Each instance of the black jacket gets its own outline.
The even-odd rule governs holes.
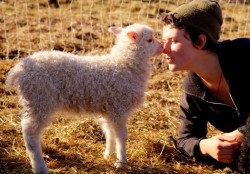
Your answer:
[[[250,59],[250,38],[240,38],[242,39],[228,40],[219,43],[219,48],[217,53],[222,70],[229,87],[231,97],[232,97],[235,108],[223,103],[216,101],[206,90],[205,86],[201,83],[201,79],[195,74],[189,71],[183,82],[183,91],[180,102],[180,125],[177,143],[178,148],[185,152],[188,156],[193,157],[199,160],[203,158],[200,154],[198,146],[201,139],[207,138],[207,126],[208,122],[214,126],[214,127],[223,132],[230,132],[237,129],[242,132],[244,132],[244,125],[250,111],[250,71],[250,64],[248,63]]]

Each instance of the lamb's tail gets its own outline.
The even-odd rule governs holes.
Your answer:
[[[21,62],[20,62],[17,64],[12,68],[10,70],[7,75],[6,82],[5,81],[6,87],[6,91],[10,91],[11,90],[11,86],[12,88],[17,82],[19,75],[20,77],[21,72],[23,72],[23,67]]]

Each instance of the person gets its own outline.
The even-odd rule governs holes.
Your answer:
[[[250,56],[250,38],[238,38],[220,41],[220,34],[223,21],[221,8],[219,2],[214,0],[194,0],[180,6],[168,13],[161,13],[161,19],[163,22],[163,37],[164,58],[167,62],[170,71],[186,71],[186,75],[183,82],[183,88],[180,100],[180,110],[179,114],[180,120],[180,125],[178,133],[177,144],[178,149],[190,157],[194,157],[197,161],[206,162],[217,162],[225,164],[229,164],[237,161],[237,156],[244,137],[245,123],[248,117],[250,110],[250,106],[249,101],[250,97],[249,72],[250,67],[248,63]],[[208,122],[223,133],[208,137]]]

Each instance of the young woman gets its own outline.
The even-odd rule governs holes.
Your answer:
[[[183,90],[180,102],[180,122],[179,133],[177,143],[178,149],[199,161],[205,161],[211,158],[224,163],[231,163],[235,161],[243,138],[246,119],[247,119],[250,112],[250,87],[249,83],[250,75],[249,70],[250,66],[248,62],[250,58],[250,38],[239,38],[232,40],[219,41],[221,26],[223,22],[221,10],[219,3],[214,0],[194,0],[189,3],[180,6],[169,13],[162,13],[162,20],[164,23],[163,31],[164,49],[165,58],[169,65],[169,71],[188,71],[183,83]],[[225,133],[216,135],[211,137],[207,137],[207,125],[209,121],[217,129]]]

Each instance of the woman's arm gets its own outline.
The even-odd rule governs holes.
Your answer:
[[[201,140],[206,138],[207,132],[207,121],[205,116],[201,118],[199,111],[192,108],[200,108],[195,106],[197,103],[193,100],[192,96],[188,96],[187,94],[183,93],[181,97],[180,104],[180,125],[178,135],[177,144],[179,149],[185,152],[188,156],[192,157],[196,157],[200,156],[199,147],[199,143]]]
[[[184,93],[181,98],[180,107],[181,105],[180,114],[180,123],[178,139],[178,148],[186,152],[187,156],[194,157],[198,160],[203,160],[210,156],[216,160],[222,162],[229,163],[233,162],[236,156],[234,155],[238,152],[241,143],[243,139],[243,135],[240,131],[236,130],[229,133],[226,133],[214,136],[210,138],[206,138],[207,132],[207,119],[205,113],[201,111],[204,109],[201,105],[197,98],[196,99]]]

